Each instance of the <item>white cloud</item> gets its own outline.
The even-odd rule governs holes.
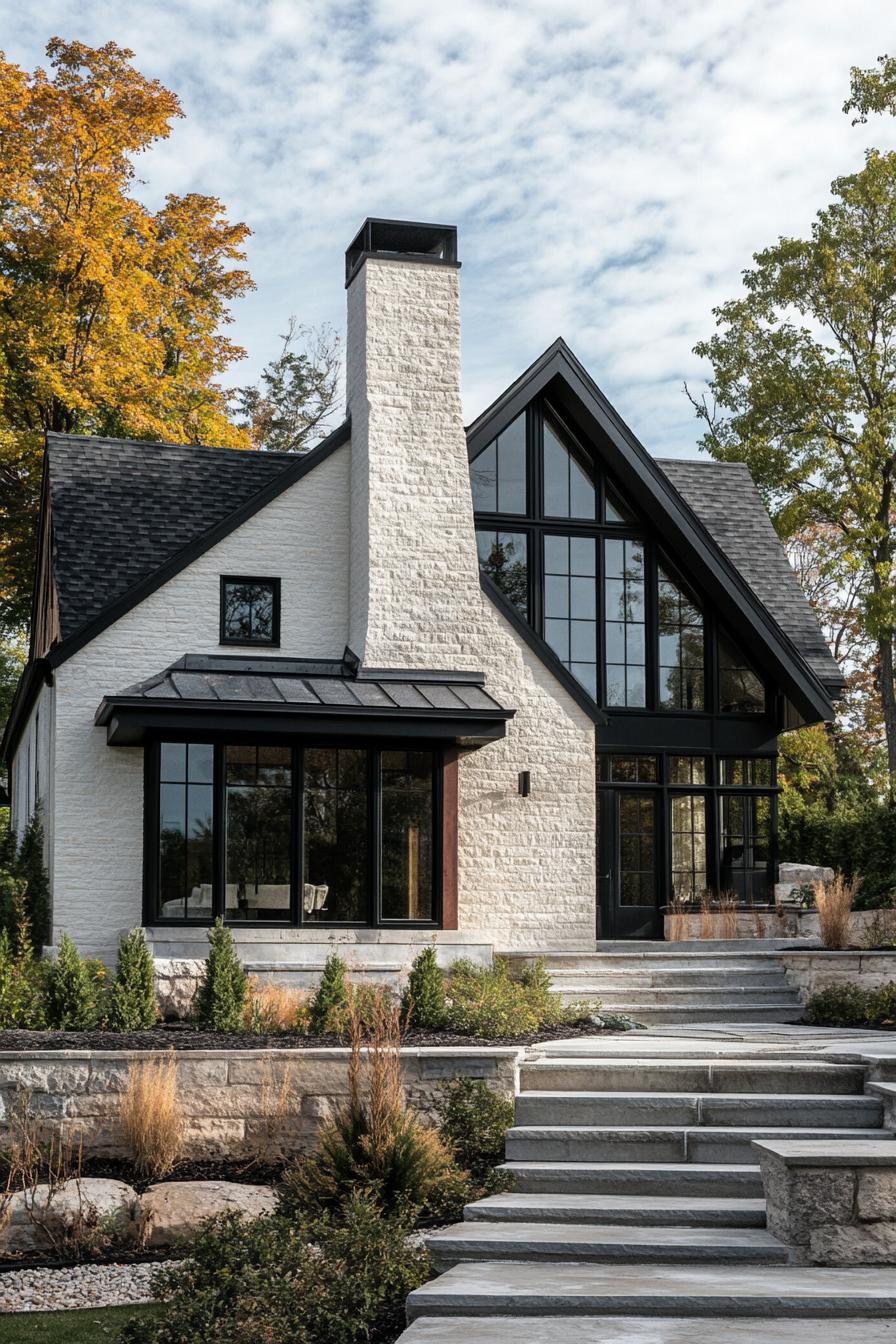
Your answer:
[[[658,454],[693,451],[697,428],[680,382],[701,376],[691,347],[712,329],[711,307],[734,294],[752,253],[782,233],[805,233],[834,176],[857,168],[866,143],[896,143],[896,127],[884,122],[854,129],[840,111],[851,64],[868,65],[892,44],[888,10],[876,0],[729,0],[724,6],[699,0],[456,0],[442,7],[401,0],[163,0],[152,6],[125,0],[49,0],[27,11],[0,0],[9,57],[32,68],[51,34],[131,46],[140,68],[178,92],[188,117],[139,166],[149,204],[171,191],[202,190],[218,196],[254,229],[249,260],[259,290],[238,305],[232,332],[250,351],[237,379],[249,377],[269,357],[291,311],[306,323],[343,324],[342,252],[366,214],[456,222],[463,264],[465,408],[470,419],[558,334],[564,335],[644,442]]]

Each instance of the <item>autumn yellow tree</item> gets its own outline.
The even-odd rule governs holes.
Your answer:
[[[253,287],[243,263],[247,225],[229,223],[219,199],[202,195],[170,196],[158,212],[149,211],[135,196],[135,156],[169,135],[173,119],[182,115],[177,96],[133,67],[133,53],[110,42],[99,49],[54,37],[47,46],[50,69],[28,72],[0,58],[0,627],[23,626],[28,616],[44,431],[130,436],[225,446],[249,446],[248,433],[230,422],[219,375],[244,352],[223,335],[231,301]]]

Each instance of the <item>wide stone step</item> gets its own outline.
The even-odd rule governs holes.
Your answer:
[[[830,1323],[827,1318],[726,1319],[723,1334],[714,1321],[690,1317],[578,1316],[575,1322],[574,1344],[723,1344],[812,1344],[832,1338]],[[469,1318],[462,1323],[463,1344],[571,1344],[569,1316],[534,1316],[522,1317]],[[893,1344],[896,1327],[886,1319],[852,1317],[837,1319],[835,1344]],[[396,1344],[459,1344],[458,1317],[422,1316],[407,1328]]]
[[[752,1142],[759,1139],[824,1140],[830,1142],[879,1140],[888,1136],[881,1129],[868,1129],[755,1126],[747,1128],[728,1126],[663,1127],[597,1126],[556,1126],[515,1126],[507,1132],[505,1148],[507,1161],[548,1162],[594,1162],[631,1160],[636,1163],[658,1162],[741,1163],[749,1160]]]
[[[521,1067],[520,1084],[522,1091],[534,1090],[608,1092],[674,1092],[758,1094],[842,1095],[863,1093],[865,1070],[859,1065],[800,1062],[765,1062],[758,1060],[744,1060],[735,1062],[680,1059],[647,1060],[642,1058],[606,1059],[543,1057]]]
[[[645,968],[631,967],[621,970],[604,970],[597,976],[592,969],[574,968],[553,972],[552,979],[554,989],[573,989],[582,985],[593,985],[599,992],[636,987],[687,987],[692,985],[710,987],[717,985],[726,987],[733,982],[739,987],[778,985],[791,988],[784,967],[764,962],[717,967],[695,966]]]
[[[789,1258],[788,1248],[764,1229],[744,1228],[648,1227],[587,1224],[553,1225],[510,1221],[502,1222],[462,1223],[427,1235],[424,1239],[436,1270],[442,1272],[459,1263],[495,1260],[523,1260],[536,1264],[548,1261],[614,1262],[637,1263],[724,1263],[785,1264]]]
[[[511,1173],[515,1180],[515,1190],[521,1193],[647,1195],[663,1195],[668,1197],[755,1198],[762,1196],[762,1182],[758,1164],[713,1164],[616,1161],[610,1162],[585,1162],[507,1161],[500,1169]]]
[[[802,1012],[797,992],[785,983],[779,983],[770,986],[746,987],[740,985],[680,987],[643,987],[635,989],[594,987],[591,997],[598,997],[603,1006],[627,1010],[632,1003],[640,1006],[696,1008],[733,1004],[753,1005],[758,1006],[792,1004]],[[559,986],[555,984],[552,988],[566,997],[573,997],[581,992],[574,987]]]
[[[681,1007],[660,1006],[641,1001],[627,1002],[625,1012],[637,1022],[647,1026],[710,1023],[720,1025],[748,1026],[772,1023],[795,1024],[801,1019],[804,1011],[795,994],[793,999],[778,998],[758,1004],[743,1001],[721,1000],[712,1005]]]
[[[517,1126],[580,1125],[640,1126],[649,1125],[698,1126],[729,1126],[764,1125],[777,1127],[872,1128],[883,1123],[882,1101],[873,1096],[841,1096],[738,1094],[699,1094],[646,1092],[584,1092],[526,1091],[516,1098],[515,1119]]]
[[[776,1266],[696,1266],[560,1263],[542,1265],[511,1262],[461,1264],[412,1292],[407,1305],[409,1322],[421,1316],[595,1316],[604,1315],[739,1318],[828,1318],[865,1316],[887,1318],[896,1314],[896,1279],[892,1267],[847,1269]],[[836,1329],[827,1324],[818,1340],[840,1340]],[[727,1331],[719,1328],[716,1339],[727,1339]],[[466,1328],[463,1337],[470,1344]]]
[[[698,1197],[678,1198],[665,1195],[554,1194],[520,1193],[515,1192],[486,1197],[467,1206],[464,1211],[465,1222],[510,1221],[656,1227],[764,1227],[766,1222],[765,1199]]]

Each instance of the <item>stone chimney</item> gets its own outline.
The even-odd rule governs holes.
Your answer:
[[[459,267],[454,227],[368,219],[346,253],[347,323],[347,404],[351,419],[351,547],[349,645],[365,666],[451,669],[473,665],[463,651],[464,612],[472,616],[481,601],[460,387]]]

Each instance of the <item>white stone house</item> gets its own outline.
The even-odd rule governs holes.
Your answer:
[[[743,465],[652,459],[560,339],[466,429],[461,414],[459,272],[454,228],[368,220],[347,252],[347,419],[321,444],[299,456],[48,434],[31,650],[5,736],[13,825],[19,833],[40,801],[53,895],[53,940],[68,930],[84,951],[113,959],[121,930],[144,924],[158,954],[186,955],[221,914],[260,964],[316,965],[330,943],[357,944],[359,958],[387,967],[427,939],[456,950],[594,947],[595,939],[657,937],[664,904],[709,889],[763,902],[776,878],[776,742],[780,730],[829,719],[843,681]]]

